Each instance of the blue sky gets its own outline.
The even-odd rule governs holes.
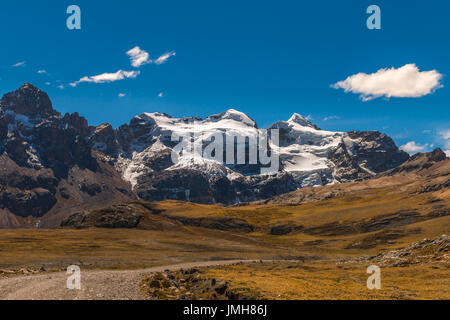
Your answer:
[[[345,131],[354,130],[379,130],[388,134],[400,145],[410,142],[411,150],[427,150],[436,146],[450,150],[450,86],[448,82],[450,44],[448,40],[450,3],[440,0],[382,1],[378,0],[306,1],[150,1],[57,1],[3,1],[0,16],[2,49],[0,53],[0,94],[11,91],[28,81],[49,93],[56,110],[63,112],[80,112],[93,126],[108,121],[115,127],[129,121],[136,113],[160,111],[176,117],[194,115],[203,117],[232,108],[245,112],[263,128],[278,120],[287,120],[294,111],[310,118],[322,129]],[[358,94],[330,86],[358,73],[372,74],[383,68],[397,68],[414,63],[420,71],[433,71],[441,76],[438,87],[419,97],[378,97],[365,102]],[[106,83],[82,82],[74,86],[69,85],[85,77],[120,71],[139,73],[133,77]],[[76,3],[81,9],[81,30],[68,30],[66,26],[66,7]],[[373,3],[381,7],[381,30],[368,30],[366,8]],[[137,46],[147,52],[152,62],[133,67],[126,52]],[[157,58],[169,52],[177,53],[161,64],[154,63]]]

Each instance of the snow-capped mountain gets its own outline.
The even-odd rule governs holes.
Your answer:
[[[250,165],[249,158],[250,140],[257,137],[266,130],[259,129],[254,120],[240,111],[230,109],[225,112],[202,119],[198,117],[175,118],[163,113],[145,113],[133,118],[128,125],[123,125],[115,131],[109,130],[107,136],[98,134],[106,125],[96,129],[91,139],[93,148],[107,154],[115,161],[115,166],[125,180],[129,181],[139,197],[150,200],[170,198],[200,202],[219,202],[227,204],[266,198],[303,187],[324,185],[366,178],[394,167],[408,159],[408,155],[398,149],[390,138],[376,131],[366,132],[334,132],[322,130],[300,115],[296,113],[287,121],[279,121],[268,128],[269,132],[273,129],[279,129],[279,148],[270,148],[279,158],[279,171],[269,174],[260,172],[264,165],[259,161]],[[179,157],[176,163],[170,158],[175,146],[172,136],[181,136],[192,133],[193,144],[200,140],[201,151],[206,151],[213,136],[222,136],[224,153],[223,161],[197,156]],[[246,154],[245,164],[237,163],[237,155],[232,163],[226,162],[225,141],[232,136],[243,137],[234,141],[234,150],[242,147]]]
[[[246,114],[233,109],[202,119],[198,117],[175,118],[163,113],[145,113],[134,117],[130,122],[115,129],[107,123],[95,127],[89,126],[87,120],[75,113],[63,115],[54,110],[47,94],[28,83],[13,92],[5,94],[0,103],[0,226],[43,225],[57,224],[60,218],[75,210],[117,202],[136,197],[148,200],[177,199],[205,203],[231,204],[268,198],[304,187],[330,184],[366,178],[395,167],[407,160],[409,156],[398,149],[390,138],[376,131],[362,132],[333,132],[322,130],[300,115],[295,113],[289,120],[276,122],[266,130],[261,128]],[[181,140],[176,139],[188,135],[196,152],[186,154],[178,149]],[[271,141],[259,140],[268,131]],[[275,144],[276,137],[275,128],[279,134],[279,143]],[[210,148],[214,141],[216,148]]]

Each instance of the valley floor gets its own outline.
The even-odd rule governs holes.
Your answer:
[[[288,256],[289,250],[276,247],[245,235],[194,227],[181,227],[177,230],[167,230],[163,231],[128,229],[106,229],[102,228],[82,229],[0,229],[0,277],[15,274],[30,274],[37,273],[40,269],[53,272],[65,270],[69,265],[78,265],[82,269],[102,269],[119,270],[140,269],[156,266],[198,261],[240,259],[251,259],[270,258]]]
[[[379,300],[390,299],[450,299],[450,266],[440,263],[420,265],[412,265],[400,267],[381,267],[381,289],[368,290],[367,285],[367,278],[371,275],[366,273],[368,263],[357,263],[342,265],[332,261],[315,261],[317,262],[295,263],[290,262],[276,263],[265,263],[212,268],[205,272],[205,277],[225,280],[230,282],[230,287],[239,292],[251,292],[263,299],[299,300],[308,299],[318,300],[327,299],[335,300],[348,299]]]
[[[64,272],[47,273],[36,275],[25,275],[0,278],[0,299],[5,300],[97,300],[144,300],[150,298],[140,290],[139,285],[145,275],[154,272],[161,272],[165,270],[177,270],[181,268],[189,268],[221,265],[225,265],[247,261],[241,260],[232,260],[228,261],[218,261],[194,262],[156,267],[134,270],[91,270],[81,271],[81,289],[67,289],[67,281],[68,275]]]
[[[232,207],[197,204],[170,200],[159,202],[131,201],[101,209],[80,211],[62,222],[63,228],[51,229],[0,229],[0,298],[76,298],[85,299],[228,298],[245,297],[273,299],[449,299],[450,275],[450,160],[430,163],[425,155],[403,165],[392,175],[383,175],[371,180],[314,188],[306,188],[265,201]],[[183,267],[201,267],[201,262],[216,261],[229,265],[225,260],[265,260],[261,263],[203,268],[194,272],[192,290],[187,288],[188,278],[183,274],[162,273],[153,281],[151,272],[165,268],[176,271],[178,264],[191,263]],[[86,287],[80,294],[65,293],[66,268],[70,265],[77,265],[81,268]],[[376,265],[381,268],[382,290],[368,290],[366,267]],[[227,284],[225,290],[218,295],[214,293],[218,282]],[[165,277],[174,277],[166,282]],[[102,291],[105,286],[109,293]]]
[[[0,299],[5,300],[29,299],[62,300],[72,299],[93,300],[116,300],[174,299],[178,296],[170,296],[174,290],[182,289],[183,299],[280,299],[286,300],[325,299],[337,300],[344,299],[370,299],[375,300],[394,299],[450,299],[450,264],[434,263],[396,267],[382,267],[381,272],[381,290],[369,290],[366,285],[368,274],[366,273],[367,263],[352,263],[344,264],[334,261],[307,261],[234,260],[222,261],[193,262],[133,270],[81,270],[81,290],[69,290],[66,286],[68,275],[64,272],[47,273],[32,275],[9,276],[0,278]],[[152,277],[166,278],[175,273],[185,275],[183,282],[170,286],[158,285],[156,290],[150,287],[155,285]],[[206,285],[199,287],[189,282],[199,283],[199,276]],[[220,287],[208,285],[216,282]],[[224,291],[218,296],[219,288]],[[192,280],[194,274],[196,279]]]
[[[385,253],[368,256],[361,249],[357,255],[353,249],[344,257],[334,258],[328,255],[319,256],[313,245],[309,251],[288,249],[244,235],[193,227],[183,227],[183,232],[162,232],[145,230],[109,229],[4,230],[0,231],[0,299],[172,299],[176,297],[186,299],[248,299],[450,299],[450,238],[444,235],[433,240],[423,240],[397,250],[381,250]],[[166,287],[158,285],[156,291],[151,288],[151,277],[162,274],[166,277],[180,269],[188,270],[195,268],[190,274],[194,273],[205,283],[226,283],[226,289],[220,297],[215,294],[215,288],[208,285],[201,287],[201,293],[195,285],[189,286],[189,276],[181,283],[174,283]],[[68,276],[64,269],[71,264],[80,265],[82,290],[70,290],[65,287]],[[381,267],[382,290],[369,290],[365,284],[369,276],[366,272],[367,267],[374,264]],[[184,288],[183,295],[172,295],[179,288]]]

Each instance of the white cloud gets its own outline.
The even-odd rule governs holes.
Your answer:
[[[37,73],[40,74],[44,74],[48,72],[45,70],[38,70]]]
[[[149,58],[149,53],[141,49],[140,48],[139,46],[136,46],[125,53],[129,56],[130,56],[131,64],[134,67],[139,67],[144,64],[147,64],[152,62]]]
[[[142,50],[139,46],[135,46],[135,47],[126,52],[126,54],[130,57],[131,63],[132,66],[137,68],[145,64],[148,64],[153,63],[159,65],[164,63],[171,57],[176,55],[175,51],[168,52],[162,55],[155,60],[154,61],[150,59],[149,53],[144,50]]]
[[[381,69],[372,74],[360,73],[350,76],[346,79],[333,84],[332,87],[336,89],[343,89],[347,92],[351,92],[356,94],[360,94],[361,100],[366,101],[384,96],[388,98],[393,97],[421,97],[432,93],[443,86],[439,83],[443,76],[437,70],[425,71],[419,71],[418,67],[414,64],[407,64],[397,69],[393,68],[387,69]]]
[[[26,62],[24,61],[20,61],[22,62],[17,62],[17,63],[12,65],[12,67],[17,67],[24,66]]]
[[[45,82],[45,84],[49,86],[50,85],[52,84],[49,82]]]
[[[64,90],[64,85],[61,84],[57,87],[62,90],[63,88]]]
[[[136,78],[140,73],[140,71],[129,71],[119,70],[114,73],[105,73],[93,76],[85,76],[76,81],[69,84],[70,86],[75,87],[80,83],[86,82],[95,83],[101,83],[112,82],[129,78]],[[159,65],[167,61],[171,56],[175,56],[175,52],[173,51],[166,53],[162,55],[154,61],[151,60],[148,53],[140,48],[139,46],[136,46],[126,52],[126,54],[130,57],[131,65],[137,68],[145,64],[154,63]]]
[[[126,78],[136,78],[140,73],[140,71],[128,71],[118,70],[117,72],[113,73],[105,73],[94,76],[85,76],[83,77],[79,80],[69,84],[73,87],[75,87],[80,83],[86,82],[93,83],[103,83],[112,82],[125,79]]]
[[[414,141],[411,141],[407,143],[401,146],[400,145],[400,149],[408,153],[413,154],[413,153],[425,151],[429,146],[428,144],[422,145],[418,144]]]
[[[119,93],[118,96],[119,97],[121,98],[126,96],[126,94],[124,93]]]
[[[158,95],[159,99],[160,98],[164,97],[163,91],[162,93],[161,91]]]
[[[333,116],[328,116],[323,119],[323,121],[333,120],[337,120],[341,118],[339,116],[331,115]]]
[[[155,64],[159,65],[164,63],[171,57],[176,55],[175,51],[171,51],[171,52],[166,53],[157,58],[154,62]]]

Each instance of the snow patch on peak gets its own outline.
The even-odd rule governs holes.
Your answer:
[[[169,115],[165,113],[158,112],[154,112],[152,113],[143,113],[143,114],[139,116],[141,117],[158,118],[166,118],[171,119],[173,118]]]
[[[131,158],[124,157],[123,155],[119,155],[116,165],[116,169],[122,174],[123,179],[131,183],[133,189],[137,183],[137,179],[144,174],[148,174],[154,171],[151,167],[147,164],[149,160],[158,156],[167,151],[171,151],[171,149],[166,146],[158,139],[151,145],[146,148],[140,152],[134,151],[131,156]]]
[[[244,113],[236,110],[234,109],[228,109],[228,110],[219,114],[212,115],[207,118],[206,121],[213,122],[218,122],[222,120],[231,120],[242,123],[249,126],[254,127],[256,127],[256,122],[249,117]]]
[[[219,114],[211,115],[204,120],[199,117],[194,117],[174,118],[167,114],[158,112],[150,113],[144,113],[134,117],[132,121],[138,124],[148,125],[149,124],[155,125],[160,128],[167,130],[178,131],[188,131],[192,132],[205,131],[214,131],[218,128],[228,129],[249,128],[256,129],[257,127],[256,122],[249,117],[244,113],[234,109],[230,109]]]
[[[296,123],[302,126],[310,127],[314,127],[314,126],[308,119],[297,113],[294,113],[289,119],[287,122],[290,123]]]
[[[223,164],[217,161],[211,159],[207,159],[199,156],[187,156],[179,158],[177,163],[166,170],[186,169],[195,170],[208,174],[210,176],[227,176],[233,172]]]
[[[134,117],[134,119],[138,120],[142,120],[146,122],[157,123],[173,123],[175,119],[170,116],[170,115],[163,113],[157,112],[153,112],[155,113],[143,113]]]

